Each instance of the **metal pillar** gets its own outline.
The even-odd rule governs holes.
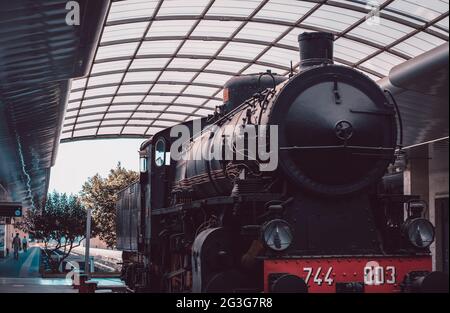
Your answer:
[[[85,248],[85,275],[87,275],[88,280],[90,277],[90,257],[89,253],[90,247],[91,224],[91,209],[89,208],[87,209],[86,228]]]

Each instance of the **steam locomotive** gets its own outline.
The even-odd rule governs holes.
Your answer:
[[[224,104],[212,115],[163,130],[141,145],[140,151],[141,171],[139,180],[119,193],[117,205],[117,246],[123,253],[122,278],[130,289],[139,292],[411,292],[448,290],[448,279],[443,273],[433,272],[429,247],[434,239],[434,226],[423,217],[425,205],[416,195],[403,195],[401,172],[392,171],[401,145],[401,121],[395,101],[372,80],[355,69],[333,64],[333,34],[319,32],[300,34],[300,71],[287,78],[270,72],[234,77],[224,85]],[[189,131],[189,136],[180,141],[182,129]],[[182,156],[175,160],[174,153]],[[264,153],[254,153],[256,148]]]

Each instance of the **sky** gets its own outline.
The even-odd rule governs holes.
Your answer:
[[[65,143],[60,144],[55,165],[51,169],[49,193],[55,190],[62,193],[77,194],[81,191],[81,187],[86,180],[98,173],[103,177],[108,175],[110,169],[114,168],[117,164],[119,160],[124,168],[131,170],[139,171],[139,156],[138,151],[143,139],[109,139],[105,140],[94,140]]]

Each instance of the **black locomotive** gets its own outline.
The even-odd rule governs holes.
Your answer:
[[[132,290],[146,292],[373,292],[428,291],[449,287],[443,273],[431,272],[431,256],[428,248],[434,238],[434,228],[422,215],[425,206],[419,197],[405,195],[391,186],[398,174],[385,176],[388,168],[392,168],[401,145],[401,124],[395,102],[375,82],[355,69],[333,64],[333,35],[326,33],[304,33],[299,36],[301,61],[299,72],[287,78],[269,72],[232,78],[224,87],[224,103],[212,116],[182,124],[191,136],[176,150],[171,149],[179,140],[176,128],[169,128],[156,134],[141,146],[141,171],[140,180],[120,193],[117,209],[118,248],[123,250],[123,279]],[[176,162],[173,158],[174,151],[186,156]],[[254,153],[255,146],[263,152],[263,157]],[[225,157],[226,150],[231,152],[231,158]]]

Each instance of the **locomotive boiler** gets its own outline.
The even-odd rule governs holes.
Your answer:
[[[141,146],[141,180],[123,192],[117,206],[119,249],[124,250],[123,280],[136,291],[203,292],[387,292],[435,291],[448,288],[448,280],[443,273],[432,272],[429,246],[434,238],[434,228],[423,216],[425,206],[419,197],[392,190],[388,186],[387,170],[393,168],[401,143],[401,120],[394,100],[369,78],[355,69],[333,64],[333,35],[326,33],[304,33],[299,36],[300,50],[300,70],[288,78],[269,72],[232,78],[224,87],[224,104],[212,115],[161,131]],[[179,134],[188,132],[189,136],[183,139]],[[132,196],[138,201],[122,201]],[[125,212],[138,212],[130,216]]]

